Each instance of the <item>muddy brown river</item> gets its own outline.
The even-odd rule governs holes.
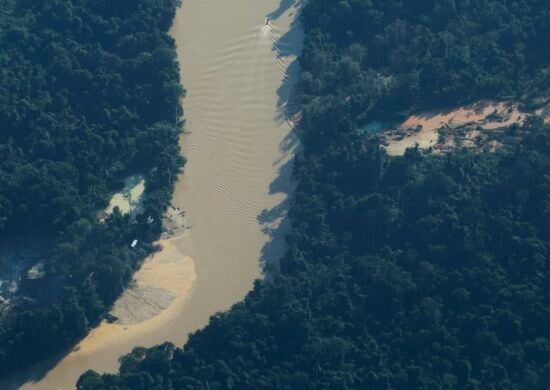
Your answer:
[[[181,146],[188,162],[184,174],[179,180],[173,197],[173,216],[184,215],[178,222],[186,227],[158,242],[165,248],[147,261],[134,278],[139,293],[124,295],[123,310],[142,305],[154,304],[155,297],[147,297],[147,291],[167,291],[161,309],[141,312],[151,317],[126,323],[100,324],[68,354],[48,366],[43,364],[31,374],[10,384],[11,388],[36,389],[73,389],[78,377],[89,368],[103,373],[117,371],[119,357],[137,346],[150,346],[167,341],[182,346],[190,333],[206,325],[210,316],[241,300],[252,287],[254,280],[262,276],[262,263],[275,263],[284,250],[284,233],[288,223],[285,218],[289,195],[292,191],[291,165],[297,144],[287,112],[289,94],[298,75],[296,56],[301,48],[302,34],[295,20],[298,9],[292,0],[185,0],[178,11],[172,32],[177,44],[183,82],[187,91],[184,101],[186,124]]]

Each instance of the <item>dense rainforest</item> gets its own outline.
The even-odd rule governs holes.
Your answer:
[[[291,214],[293,226],[287,238],[288,250],[270,279],[257,282],[247,298],[229,311],[213,316],[208,326],[192,335],[183,349],[167,344],[148,349],[138,348],[123,358],[119,375],[87,373],[79,380],[78,389],[265,389],[269,388],[454,389],[548,389],[550,378],[550,251],[550,127],[534,115],[523,124],[528,134],[516,148],[488,153],[460,149],[437,157],[412,148],[402,157],[388,157],[374,140],[367,140],[358,129],[369,118],[397,116],[415,109],[445,104],[452,105],[484,98],[508,98],[529,102],[529,97],[546,96],[550,81],[550,3],[537,0],[340,0],[309,0],[303,8],[302,19],[306,35],[302,64],[302,152],[295,162],[295,176],[298,182]]]
[[[550,377],[550,210],[550,127],[533,115],[523,124],[528,134],[515,149],[484,153],[463,149],[440,155],[428,155],[413,147],[403,157],[388,157],[375,140],[367,139],[359,129],[365,121],[380,117],[397,117],[413,110],[490,98],[528,99],[545,95],[550,85],[550,3],[542,0],[308,0],[303,9],[302,18],[306,46],[301,57],[302,153],[295,160],[295,176],[298,182],[291,213],[292,229],[288,236],[288,250],[270,279],[257,282],[247,298],[229,311],[212,317],[208,326],[192,335],[183,349],[167,344],[148,349],[138,348],[122,359],[119,375],[87,373],[79,380],[78,389],[345,389],[549,389]]]
[[[36,241],[47,242],[40,256],[43,272],[42,277],[21,280],[9,305],[3,307],[0,317],[0,376],[13,371],[70,346],[100,320],[130,280],[133,272],[147,254],[155,250],[153,244],[161,231],[161,217],[170,199],[173,182],[184,162],[180,156],[178,142],[182,124],[180,100],[184,93],[180,83],[174,42],[167,33],[180,0],[138,0],[113,2],[102,0],[2,0],[0,8],[0,244],[23,239],[26,246],[33,246]],[[131,221],[117,209],[105,221],[98,219],[98,212],[105,208],[112,194],[121,188],[123,179],[134,172],[142,174],[146,181],[142,215]],[[133,248],[129,245],[135,238],[140,243]],[[0,253],[2,259],[9,259],[9,253]],[[0,264],[5,269],[11,264]]]

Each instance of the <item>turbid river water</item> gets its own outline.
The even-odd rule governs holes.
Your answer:
[[[182,149],[188,161],[184,175],[179,179],[173,199],[173,208],[185,211],[184,223],[188,228],[174,237],[160,241],[164,249],[148,260],[136,276],[136,284],[142,287],[128,299],[144,299],[143,305],[147,305],[147,291],[169,291],[172,302],[158,313],[153,310],[150,318],[118,324],[102,323],[77,345],[74,350],[55,362],[49,370],[43,368],[21,387],[25,389],[73,389],[79,374],[88,369],[104,372],[117,371],[119,357],[137,346],[150,346],[166,341],[182,346],[190,333],[206,325],[210,316],[241,300],[252,287],[254,280],[262,276],[262,262],[274,262],[284,251],[285,213],[291,188],[291,161],[297,145],[291,131],[292,125],[286,114],[288,97],[298,73],[296,57],[301,48],[302,35],[294,20],[298,11],[294,0],[185,0],[177,15],[172,33],[177,43],[183,81],[188,94],[184,100],[186,133],[182,138]]]

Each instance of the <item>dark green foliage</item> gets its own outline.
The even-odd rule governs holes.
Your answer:
[[[548,3],[536,0],[515,2],[503,0],[440,1],[310,0],[304,7],[306,46],[302,59],[303,116],[302,129],[303,153],[296,159],[295,174],[298,182],[291,214],[293,224],[288,239],[288,252],[280,261],[280,270],[265,281],[257,282],[245,300],[227,312],[213,316],[208,326],[192,335],[182,350],[166,345],[147,350],[138,349],[123,359],[119,375],[87,373],[79,380],[78,389],[176,388],[180,389],[547,389],[550,378],[550,268],[548,260],[550,245],[550,127],[534,117],[525,124],[526,137],[515,150],[481,154],[462,149],[443,156],[428,156],[412,148],[403,157],[389,158],[379,146],[366,140],[357,129],[368,116],[448,102],[455,103],[484,96],[522,95],[531,84],[546,89],[548,70]]]
[[[230,312],[214,316],[207,327],[190,338],[183,351],[177,349],[173,358],[163,361],[170,368],[163,368],[151,351],[138,351],[123,360],[120,377],[104,376],[101,382],[107,388],[134,388],[130,383],[138,376],[151,375],[155,383],[169,381],[174,388],[227,388],[233,383],[234,388],[489,388],[544,389],[550,368],[550,333],[545,319],[550,317],[548,252],[550,248],[547,202],[550,198],[550,127],[533,122],[530,137],[514,154],[478,155],[465,151],[441,159],[426,158],[414,150],[402,158],[389,160],[376,148],[353,155],[347,147],[333,152],[341,159],[347,158],[348,171],[323,163],[323,181],[316,181],[319,197],[313,198],[304,180],[297,190],[293,219],[298,222],[289,236],[289,253],[281,260],[281,271],[272,282],[259,282],[243,303],[234,306]],[[298,161],[299,174],[316,178],[315,156],[305,156]],[[351,171],[360,190],[340,190]],[[84,385],[92,373],[82,378],[80,389],[93,389]]]
[[[400,111],[408,111],[419,106],[446,105],[483,97],[516,96],[524,92],[545,91],[550,85],[550,18],[547,1],[543,0],[411,0],[407,1],[391,0],[319,0],[309,2],[303,13],[304,25],[309,31],[302,60],[305,69],[303,76],[306,94],[316,96],[335,95],[348,99],[354,114],[366,114],[374,108],[374,113],[393,116]]]
[[[181,126],[179,101],[184,92],[179,83],[179,75],[173,40],[167,34],[179,0],[98,1],[94,0],[15,0],[2,2],[0,9],[0,237],[7,240],[16,235],[48,235],[53,243],[44,257],[46,277],[21,287],[31,303],[17,305],[0,320],[0,376],[69,346],[86,333],[89,327],[97,322],[130,280],[133,272],[145,256],[155,250],[151,244],[159,235],[161,216],[170,198],[173,182],[183,162],[179,154],[178,140]],[[105,207],[111,194],[121,187],[121,179],[135,171],[146,175],[145,212],[132,224],[127,217],[116,213],[103,224],[98,222],[97,212]],[[133,250],[128,245],[134,239],[139,239],[140,245]],[[51,295],[48,303],[41,299],[46,291]],[[146,222],[148,216],[155,218],[153,223]]]

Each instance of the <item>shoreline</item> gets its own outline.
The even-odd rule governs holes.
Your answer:
[[[186,124],[180,143],[187,162],[183,175],[179,176],[172,198],[171,207],[179,212],[186,211],[183,221],[176,217],[168,231],[173,230],[177,237],[159,241],[166,246],[143,263],[135,278],[155,259],[161,258],[171,251],[179,253],[187,267],[188,285],[159,315],[133,325],[111,324],[104,321],[94,329],[67,355],[63,356],[43,377],[24,383],[20,389],[71,389],[82,372],[91,369],[101,373],[118,371],[120,357],[138,346],[148,347],[169,341],[181,347],[190,334],[205,326],[214,313],[226,310],[243,299],[252,288],[255,280],[262,277],[262,267],[277,261],[285,250],[284,238],[288,224],[286,213],[293,186],[291,177],[293,157],[298,145],[298,141],[284,112],[291,89],[298,77],[297,56],[301,50],[302,36],[294,22],[296,10],[293,6],[287,8],[265,28],[265,17],[280,6],[280,1],[274,0],[258,3],[254,0],[219,1],[215,0],[188,0],[178,9],[170,34],[176,40],[182,83],[187,91],[184,103]],[[152,272],[147,279],[156,278]]]

